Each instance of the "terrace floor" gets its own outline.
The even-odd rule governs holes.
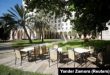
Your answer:
[[[7,52],[6,51],[2,52],[0,52],[0,64],[1,64],[11,67],[23,70],[23,71],[38,72],[46,74],[58,75],[58,70],[56,62],[51,62],[51,66],[49,68],[49,64],[48,59],[39,59],[35,61],[31,62],[29,62],[26,60],[23,61],[22,65],[21,67],[20,62],[18,59],[16,66],[15,63],[15,59],[14,52],[15,51],[11,50]],[[88,63],[81,66],[79,66],[80,65],[76,62],[70,62],[68,63],[70,64],[65,63],[67,64],[62,63],[58,63],[58,66],[62,68],[66,67],[73,68],[74,68],[74,63],[75,63],[75,66],[77,66],[80,68],[96,68],[96,65],[92,64],[88,62],[86,62]]]

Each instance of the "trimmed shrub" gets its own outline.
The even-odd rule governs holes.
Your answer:
[[[9,66],[0,65],[0,75],[45,75],[47,74],[43,74],[34,72],[29,72],[16,69],[8,67]]]

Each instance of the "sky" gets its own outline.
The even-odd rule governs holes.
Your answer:
[[[0,15],[1,17],[3,13],[7,13],[8,11],[6,10],[8,10],[12,7],[13,7],[17,4],[22,5],[22,0],[0,0]]]

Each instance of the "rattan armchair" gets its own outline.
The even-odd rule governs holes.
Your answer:
[[[58,66],[59,58],[58,51],[53,49],[50,49],[49,52],[49,66],[50,68],[50,64],[51,60],[52,62],[57,61],[57,68]]]
[[[42,45],[44,46],[41,46],[41,54],[43,55],[48,53],[48,49],[46,45]]]
[[[40,54],[40,46],[35,46],[34,49],[34,56],[36,60],[36,56],[37,58]]]
[[[75,53],[73,49],[68,49],[68,59],[72,61],[75,61]],[[74,66],[75,68],[75,64],[74,62]]]
[[[25,53],[21,51],[19,50],[21,49],[14,49],[15,55],[15,64],[16,66],[16,62],[19,58],[21,62],[20,61],[20,65],[22,65],[22,60],[27,57],[27,53]]]

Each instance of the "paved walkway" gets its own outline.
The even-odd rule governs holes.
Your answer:
[[[23,61],[22,66],[20,64],[20,60],[18,60],[16,66],[15,63],[14,52],[9,52],[11,53],[0,54],[1,56],[0,57],[2,56],[2,58],[0,58],[0,63],[1,64],[3,64],[7,66],[15,68],[20,69],[25,71],[36,72],[47,74],[58,75],[58,71],[56,62],[51,62],[51,66],[49,68],[49,64],[48,59],[39,59],[35,61],[31,62],[29,62],[26,60]],[[74,63],[75,63],[75,66],[83,68],[90,67],[95,68],[96,66],[92,64],[89,63],[89,61],[86,65],[80,66],[79,65],[79,64],[75,62],[70,62],[68,64],[60,63],[57,65],[62,68],[63,67],[75,68],[74,67]],[[87,65],[89,66],[86,66]]]
[[[8,52],[13,51],[12,44],[14,43],[10,42],[2,42],[4,43],[0,43],[0,53]],[[51,43],[52,44],[52,43],[56,43],[62,40],[60,39],[52,39],[52,41],[55,41]],[[34,44],[30,45],[33,46],[38,45],[38,44]],[[47,44],[50,44],[50,43],[44,43],[42,44],[39,45]]]

